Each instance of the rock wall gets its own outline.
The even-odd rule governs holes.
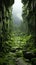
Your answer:
[[[12,4],[13,6],[14,0],[0,0],[0,52],[2,48],[2,43],[7,40],[8,40],[9,27],[10,17],[11,19],[10,15],[11,17],[12,10],[12,6],[11,8]]]

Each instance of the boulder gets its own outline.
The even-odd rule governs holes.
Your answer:
[[[30,60],[33,58],[35,58],[36,56],[34,53],[30,52],[23,52],[23,57]]]

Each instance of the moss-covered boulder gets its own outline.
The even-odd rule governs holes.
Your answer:
[[[36,65],[36,58],[33,58],[31,59],[32,65]]]
[[[21,49],[20,51],[16,51],[16,57],[19,58],[17,57],[22,57],[23,55]]]
[[[31,59],[36,57],[36,54],[32,52],[29,52],[23,51],[23,57],[30,60],[31,62]]]

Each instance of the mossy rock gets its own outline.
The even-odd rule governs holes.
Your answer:
[[[31,59],[36,57],[36,54],[33,52],[29,52],[23,51],[23,57],[30,60],[31,62]]]
[[[31,59],[32,65],[36,65],[36,58],[33,58]]]
[[[22,51],[17,51],[16,53],[16,57],[22,57],[23,55],[22,56]]]

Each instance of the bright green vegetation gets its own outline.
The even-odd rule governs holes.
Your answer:
[[[23,47],[23,44],[24,46],[31,37],[31,35],[27,36],[29,35],[25,36],[15,36],[13,33],[13,35],[10,40],[11,41],[7,41],[11,43],[12,43],[12,47]]]
[[[13,21],[12,10],[13,10],[11,6],[13,5],[14,1],[15,0],[0,0],[0,65],[16,65],[16,64],[18,65],[22,63],[20,62],[23,58],[23,60],[25,63],[27,63],[25,62],[30,63],[28,65],[33,64],[31,65],[36,65],[36,30],[35,32],[36,24],[36,0],[22,0],[23,5],[22,10],[22,17],[23,21],[21,21],[21,23],[18,27],[14,25]],[[20,60],[18,60],[19,63],[17,64],[17,60],[18,59],[22,59]],[[23,64],[23,65],[27,65],[27,64]],[[14,29],[14,27],[15,27],[15,28]]]

